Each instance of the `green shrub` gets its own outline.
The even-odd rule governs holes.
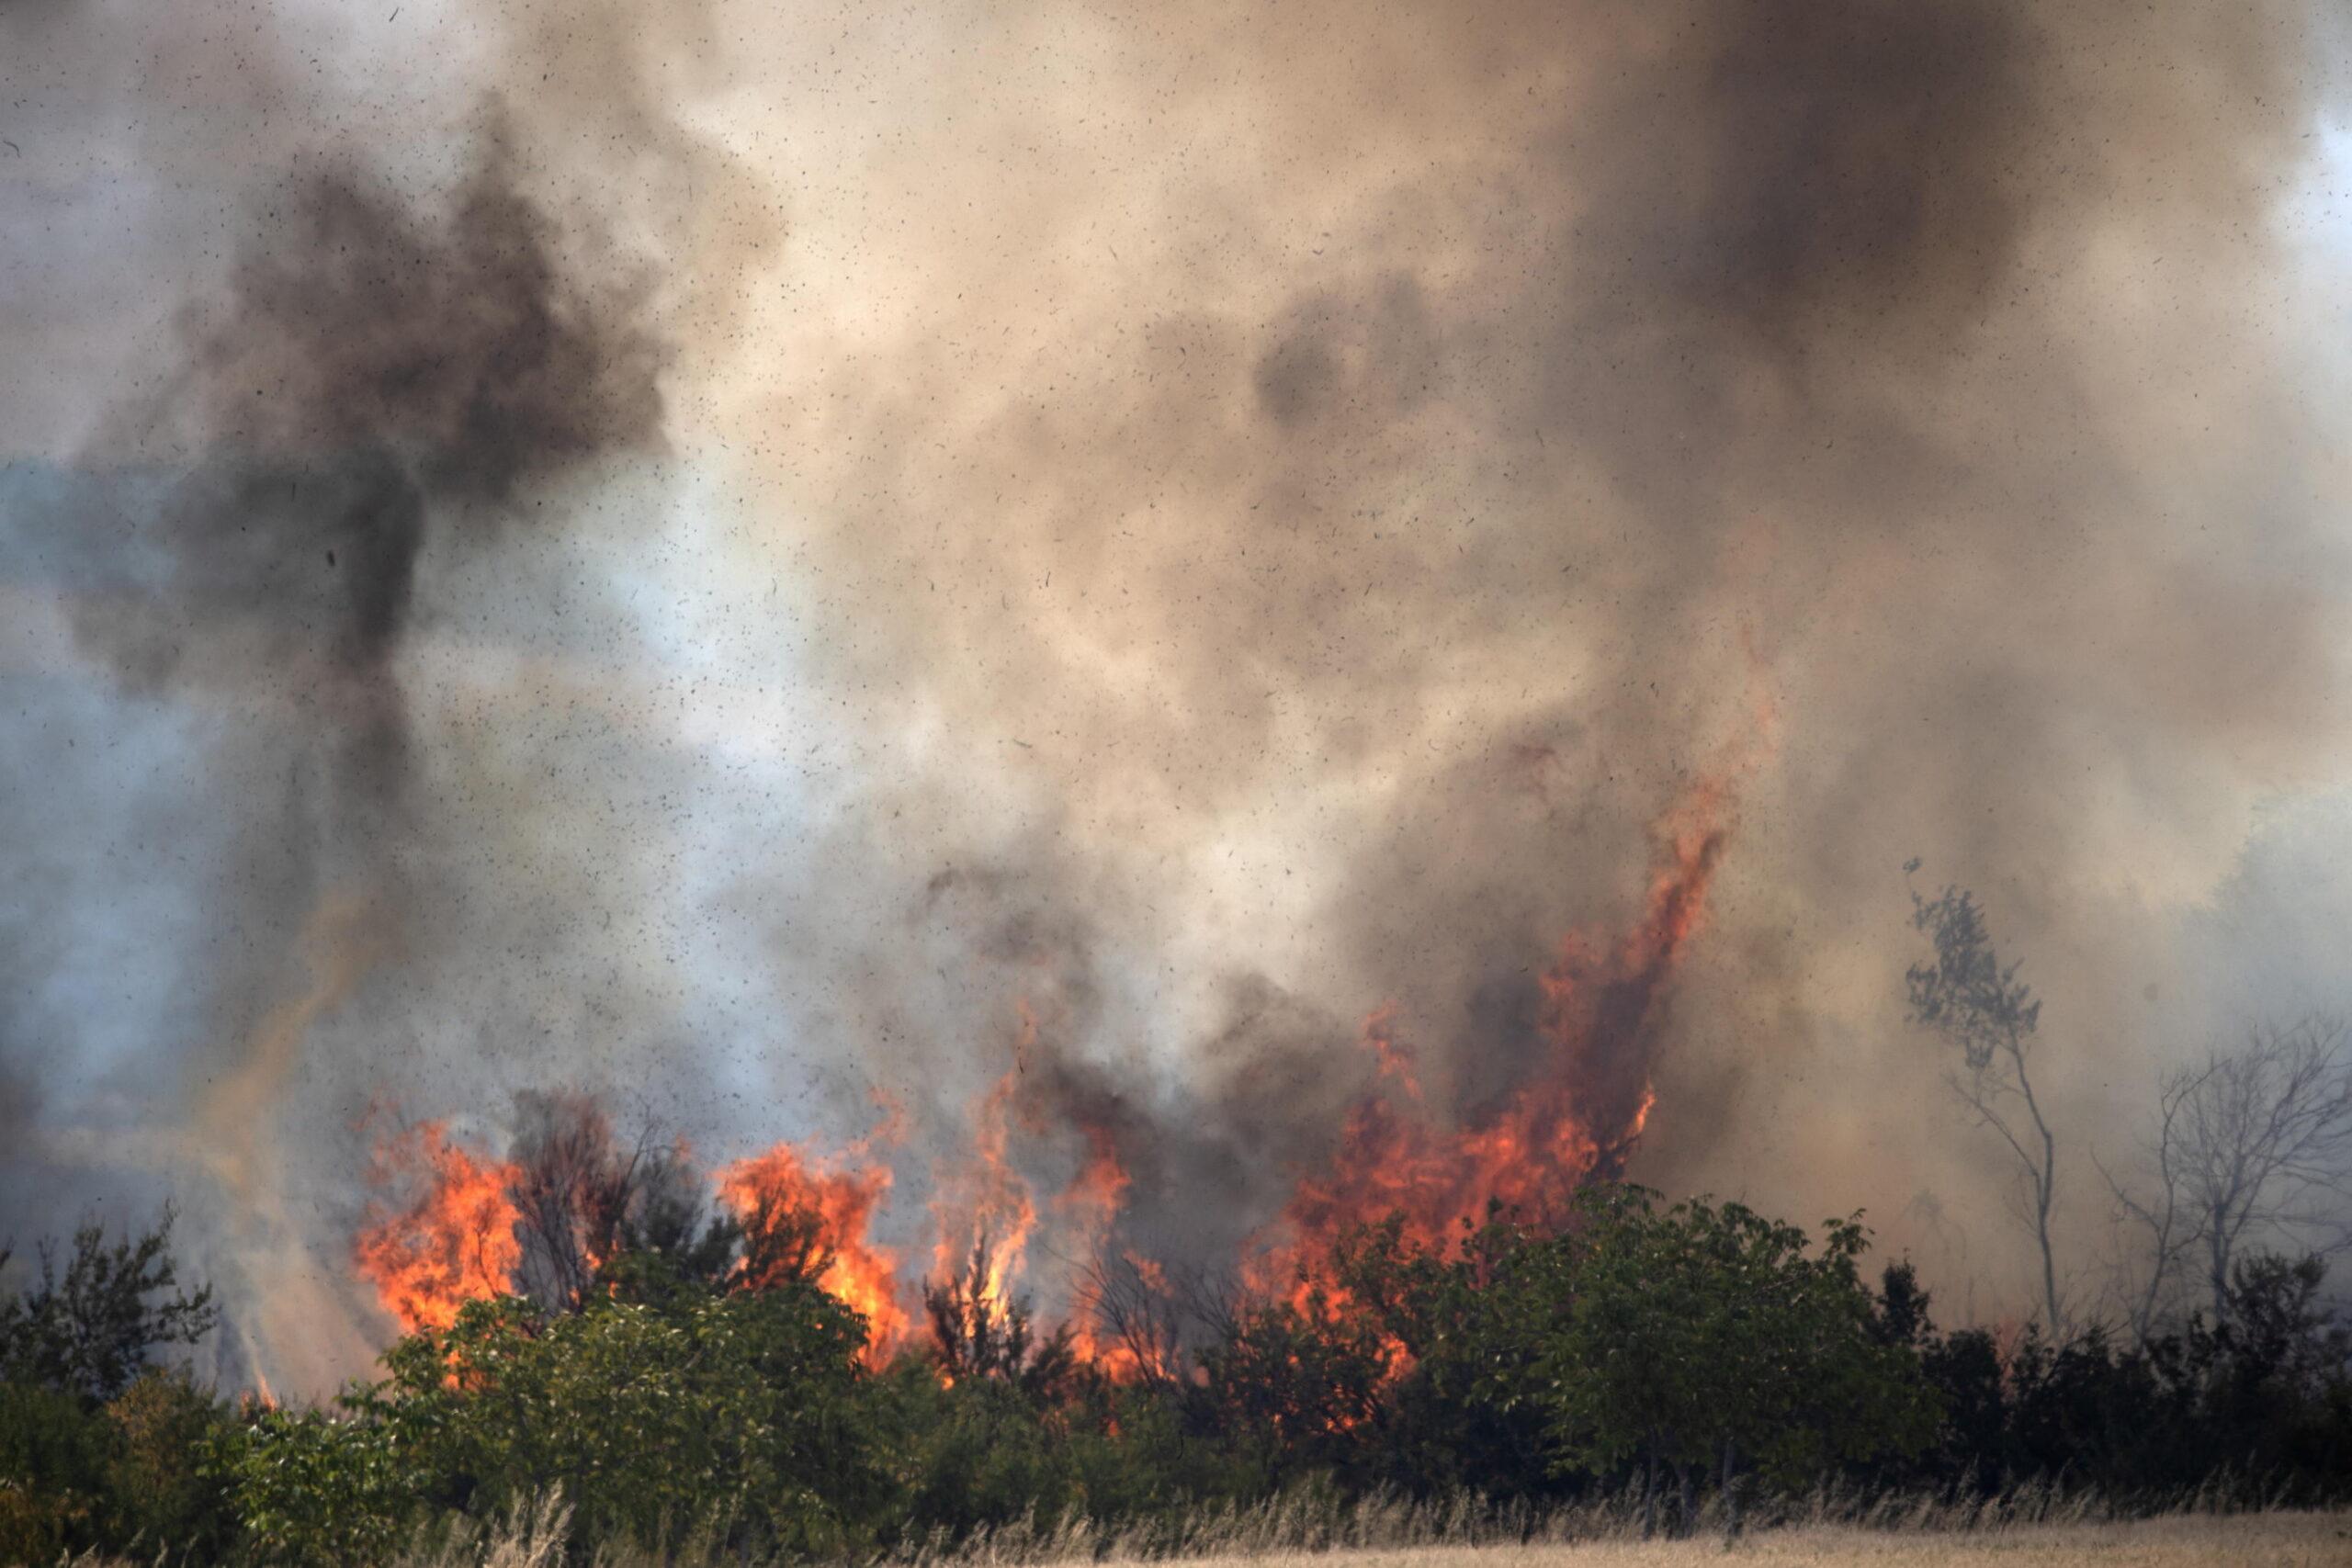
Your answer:
[[[862,1420],[855,1358],[865,1333],[854,1313],[810,1287],[725,1295],[690,1287],[650,1300],[598,1300],[579,1312],[543,1319],[516,1297],[469,1304],[448,1332],[413,1334],[387,1354],[388,1379],[345,1395],[341,1418],[267,1413],[254,1420],[227,1462],[255,1549],[269,1558],[307,1562],[366,1557],[447,1510],[487,1517],[560,1489],[579,1538],[658,1548],[698,1530],[742,1548],[831,1554],[864,1540],[888,1489]]]

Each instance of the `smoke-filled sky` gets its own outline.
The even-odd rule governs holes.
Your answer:
[[[1729,781],[1728,830],[1707,919],[1632,1064],[1659,1095],[1633,1174],[1814,1216],[1859,1209],[1951,1300],[1990,1317],[2024,1302],[1997,1154],[1942,1095],[1939,1052],[1903,1022],[1909,887],[1972,886],[2045,1001],[2042,1068],[2069,1150],[2061,1206],[2086,1291],[2109,1247],[2091,1152],[2126,1161],[2161,1067],[2259,1018],[2346,1004],[2336,947],[2352,908],[2346,345],[2352,324],[2352,35],[2326,5],[2133,6],[2098,0],[1747,0],[823,6],[786,3],[0,0],[0,1234],[142,1217],[168,1195],[233,1313],[223,1370],[316,1392],[361,1369],[388,1327],[348,1275],[372,1125],[428,1116],[494,1143],[526,1089],[580,1088],[723,1160],[783,1136],[841,1144],[901,1103],[914,1151],[956,1145],[1029,1016],[1027,1163],[1050,1186],[1080,1157],[1072,1122],[1119,1130],[1136,1235],[1205,1258],[1263,1224],[1371,1078],[1361,1021],[1389,1002],[1444,1115],[1475,1117],[1529,1072],[1544,967],[1570,931],[1622,929],[1650,883],[1656,823],[1702,784]]]

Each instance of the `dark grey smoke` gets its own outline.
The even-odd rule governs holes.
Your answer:
[[[144,519],[90,513],[42,520],[129,580],[98,583],[79,620],[89,640],[138,684],[279,675],[291,667],[387,682],[412,610],[417,558],[431,528],[483,530],[532,519],[524,492],[571,466],[618,451],[652,451],[661,442],[662,345],[638,314],[639,295],[563,274],[548,221],[519,189],[512,149],[494,132],[447,210],[413,210],[361,170],[308,179],[277,195],[219,299],[190,311],[184,368],[120,421],[116,439],[133,451],[168,444],[185,455],[161,501]]]
[[[304,1041],[273,1034],[265,1019],[305,990],[304,965],[344,962],[321,943],[368,946],[331,1000],[411,943],[414,922],[451,895],[421,863],[432,831],[414,798],[413,735],[401,664],[425,550],[445,551],[461,572],[479,542],[562,517],[548,491],[579,467],[662,446],[663,341],[648,321],[642,276],[585,270],[530,194],[509,135],[496,118],[471,142],[469,173],[448,193],[403,194],[360,164],[288,177],[250,203],[251,230],[225,279],[183,310],[175,367],[117,408],[82,456],[52,479],[28,472],[12,488],[1,558],[19,584],[58,593],[77,640],[135,704],[180,703],[217,715],[227,734],[206,762],[213,796],[202,836],[227,839],[202,893],[204,927],[177,958],[187,1032],[153,1048],[198,1106],[189,1132],[198,1147],[231,1139],[275,1149],[264,1118],[306,1066]],[[254,1216],[282,1178],[266,1165],[222,1167],[238,1235],[220,1268],[254,1248]],[[11,1177],[34,1180],[45,1151],[23,1142]],[[361,914],[314,924],[334,898],[357,901]],[[187,844],[147,848],[184,863]]]

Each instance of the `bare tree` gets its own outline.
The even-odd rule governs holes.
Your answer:
[[[527,1092],[518,1097],[518,1129],[513,1150],[518,1237],[524,1247],[516,1278],[523,1292],[549,1311],[576,1311],[591,1300],[604,1268],[626,1253],[658,1253],[689,1278],[712,1280],[734,1266],[743,1229],[729,1216],[708,1214],[704,1182],[679,1145],[662,1144],[650,1125],[625,1144],[600,1104],[582,1094]],[[812,1221],[788,1214],[764,1213],[748,1261],[781,1282],[796,1240],[813,1245]],[[799,1255],[796,1264],[805,1268],[812,1258]]]
[[[1121,1359],[1135,1381],[1154,1387],[1172,1387],[1181,1376],[1188,1318],[1188,1300],[1180,1287],[1172,1285],[1161,1265],[1125,1250],[1114,1255],[1105,1247],[1081,1265],[1074,1306],[1099,1336],[1104,1351]]]
[[[2044,1312],[2053,1331],[2064,1326],[2051,1226],[2057,1162],[2056,1142],[2031,1082],[2030,1063],[2041,1004],[2018,976],[2021,962],[2003,965],[1972,893],[1950,886],[1932,901],[1913,893],[1915,928],[1929,936],[1934,961],[1913,965],[1906,973],[1911,1019],[1960,1045],[1966,1072],[1948,1072],[1947,1082],[1981,1124],[1996,1133],[2014,1155],[2021,1176],[2025,1216],[2039,1247]],[[1920,863],[1914,859],[1905,869],[1915,873]]]
[[[617,1230],[636,1188],[643,1147],[621,1149],[603,1109],[581,1094],[527,1092],[518,1098],[519,1128],[514,1149],[516,1175],[513,1190],[524,1254],[518,1269],[525,1292],[552,1311],[575,1311],[587,1301],[598,1267],[614,1254]]]
[[[2251,1241],[2274,1236],[2321,1257],[2344,1249],[2352,1240],[2346,1208],[2352,1205],[2352,1040],[2341,1020],[2312,1017],[2286,1026],[2255,1025],[2243,1044],[2167,1081],[2166,1096],[2178,1099],[2175,1160],[2217,1317],[2227,1312],[2234,1265]]]
[[[2144,1346],[2153,1335],[2171,1285],[2199,1239],[2196,1218],[2184,1196],[2188,1160],[2183,1144],[2189,1103],[2211,1071],[2208,1068],[2166,1075],[2160,1085],[2155,1131],[2147,1149],[2149,1182],[2144,1186],[2127,1186],[2102,1164],[2098,1164],[2127,1227],[2146,1234],[2145,1275],[2134,1277],[2130,1262],[2118,1265],[2124,1316],[2137,1344]]]

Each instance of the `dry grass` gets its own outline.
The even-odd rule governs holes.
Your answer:
[[[1533,1517],[1462,1504],[1431,1508],[1374,1500],[1334,1506],[1297,1497],[1247,1510],[1208,1510],[1148,1529],[1101,1530],[1080,1519],[1043,1529],[1023,1523],[953,1544],[941,1540],[863,1568],[1076,1568],[1076,1564],[1155,1562],[1190,1568],[1689,1568],[1738,1562],[1850,1568],[2061,1568],[2132,1564],[2135,1568],[2220,1568],[2235,1564],[2352,1565],[2352,1510],[2228,1510],[2200,1497],[2156,1517],[2117,1517],[2082,1496],[2027,1490],[1969,1507],[1813,1495],[1728,1543],[1711,1511],[1686,1540],[1642,1539],[1638,1509],[1623,1499]],[[495,1523],[430,1532],[384,1568],[565,1568],[569,1510],[552,1497]],[[710,1547],[707,1537],[658,1555],[609,1547],[593,1553],[590,1568],[745,1568],[752,1561]],[[135,1565],[86,1555],[59,1568],[153,1568],[174,1562],[169,1553]]]
[[[1848,1526],[1784,1528],[1747,1535],[1728,1550],[1719,1537],[1676,1541],[1614,1540],[1521,1546],[1443,1547],[1204,1559],[1187,1568],[1700,1568],[1734,1561],[1848,1568],[2088,1568],[2092,1564],[2158,1568],[2217,1568],[2233,1564],[2352,1565],[2352,1515],[2274,1513],[2258,1515],[2185,1517],[2137,1521],[2007,1526],[1973,1532],[1891,1532]]]
[[[2143,1519],[2064,1519],[1892,1529],[1851,1524],[1788,1524],[1744,1534],[1729,1544],[1719,1535],[1645,1540],[1632,1533],[1470,1545],[1438,1542],[1402,1547],[1286,1546],[1182,1557],[1182,1568],[1707,1568],[1733,1562],[1819,1565],[1823,1568],[2225,1568],[2245,1563],[2301,1568],[2352,1563],[2352,1513],[2270,1511],[2235,1514],[2184,1513]],[[545,1521],[537,1532],[499,1531],[474,1552],[439,1552],[403,1568],[558,1568]],[[1029,1564],[1136,1562],[1110,1541],[1080,1534],[1019,1541]],[[928,1559],[937,1568],[989,1568],[1014,1561],[1013,1542],[1000,1539]],[[721,1568],[727,1560],[689,1551],[671,1562]],[[607,1557],[604,1568],[639,1568],[639,1564]]]
[[[1351,1501],[1295,1494],[1251,1508],[1213,1508],[1105,1529],[1082,1518],[1045,1525],[1024,1520],[955,1542],[943,1538],[899,1551],[879,1568],[1032,1568],[1080,1562],[1292,1565],[1400,1568],[1423,1563],[1498,1568],[1718,1562],[1728,1556],[1823,1563],[2352,1562],[2352,1511],[2307,1512],[2266,1506],[2253,1489],[2222,1485],[2174,1499],[2167,1507],[2119,1506],[2093,1494],[2028,1484],[1980,1501],[1831,1488],[1750,1505],[1739,1538],[1727,1546],[1720,1499],[1703,1501],[1690,1533],[1683,1540],[1645,1539],[1642,1501],[1630,1492],[1544,1511],[1493,1506],[1471,1497],[1430,1504],[1379,1497]]]
[[[1461,1504],[1436,1508],[1375,1501],[1332,1507],[1296,1498],[1250,1510],[1204,1510],[1168,1532],[1100,1531],[1079,1520],[1044,1530],[1022,1524],[975,1539],[897,1556],[896,1568],[1036,1568],[1052,1564],[1179,1562],[1185,1568],[1691,1568],[1732,1561],[1862,1568],[2069,1568],[2101,1563],[2152,1568],[2220,1568],[2233,1564],[2352,1565],[2352,1511],[2220,1511],[2201,1497],[2159,1517],[2115,1518],[2082,1495],[2025,1489],[1968,1508],[1917,1502],[1904,1506],[1818,1492],[1727,1544],[1714,1516],[1702,1516],[1713,1529],[1679,1540],[1641,1539],[1638,1508],[1628,1499],[1532,1517]],[[546,1505],[495,1529],[412,1556],[401,1568],[557,1568],[564,1519],[560,1505]],[[669,1558],[664,1568],[737,1568],[726,1556],[688,1549]],[[599,1553],[600,1568],[653,1568],[654,1560]]]

